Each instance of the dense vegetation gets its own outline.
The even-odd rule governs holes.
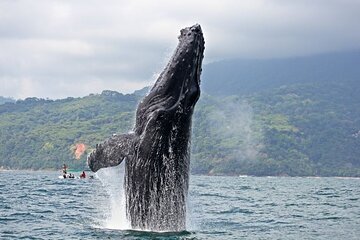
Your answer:
[[[124,131],[131,129],[132,120],[134,116],[133,112],[137,103],[137,97],[134,95],[123,95],[119,93],[111,91],[105,91],[99,95],[92,95],[82,98],[69,98],[55,101],[33,98],[29,98],[25,100],[14,103],[7,103],[0,106],[0,166],[12,168],[29,168],[33,169],[48,168],[59,168],[63,163],[67,163],[73,168],[78,169],[82,169],[86,167],[86,155],[96,143],[103,141],[104,139],[114,133]],[[79,144],[84,144],[86,148],[85,152],[76,158],[75,153]]]
[[[311,75],[311,67],[302,70],[308,75],[305,81],[297,81],[290,77],[287,83],[283,78],[281,81],[268,79],[266,85],[260,84],[265,78],[258,79],[258,89],[247,78],[240,78],[236,81],[231,80],[237,74],[228,72],[229,81],[223,80],[224,88],[220,91],[215,78],[210,78],[205,74],[202,82],[205,89],[197,106],[194,117],[192,145],[192,172],[200,174],[221,174],[280,175],[303,176],[313,175],[326,176],[360,176],[360,85],[356,69],[348,68],[354,74],[341,74],[337,72],[337,77],[328,77],[328,72],[316,71]],[[81,98],[69,98],[55,101],[33,98],[0,105],[0,167],[10,168],[53,169],[60,168],[63,163],[69,164],[71,168],[81,170],[86,168],[86,155],[93,149],[95,145],[114,133],[128,132],[132,128],[136,105],[146,91],[139,91],[133,94],[124,95],[113,91],[105,91],[101,94],[91,95]],[[290,71],[297,72],[305,66],[303,59],[298,65],[293,64]],[[323,69],[335,60],[328,59],[324,64],[316,62],[317,69]],[[336,56],[338,60],[343,59],[354,64],[353,60],[357,58],[352,53],[349,58]],[[262,62],[258,68],[253,67],[258,76],[263,68]],[[248,90],[236,92],[241,86]],[[340,61],[337,66],[345,64]]]
[[[329,83],[325,84],[310,84],[285,86],[265,92],[248,96],[232,96],[220,100],[213,97],[209,100],[204,97],[200,103],[196,113],[194,125],[194,135],[193,170],[200,173],[230,174],[273,175],[309,176],[317,175],[322,176],[360,176],[360,110],[358,106],[360,99],[358,83]]]

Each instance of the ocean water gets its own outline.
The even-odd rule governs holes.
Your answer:
[[[0,171],[0,239],[328,239],[360,239],[360,179],[344,178],[302,178],[280,177],[228,177],[206,176],[191,176],[190,189],[188,223],[187,231],[176,233],[165,233],[129,230],[121,212],[124,208],[118,181],[113,172],[104,172],[94,179],[58,179],[59,172]]]

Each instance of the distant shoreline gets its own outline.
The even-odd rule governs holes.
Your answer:
[[[220,177],[228,177],[249,178],[299,178],[308,178],[312,179],[321,178],[328,178],[347,179],[360,179],[360,177],[356,176],[299,176],[279,175],[266,175],[262,176],[248,175],[232,175],[212,174],[190,174],[193,176],[199,176]],[[57,169],[36,169],[38,170],[30,169],[12,169],[0,168],[0,172],[29,172],[33,173],[38,172],[53,172],[53,173],[62,171],[61,169],[55,170]],[[68,171],[71,172],[79,172],[82,170],[77,170],[79,171]],[[87,172],[91,172],[88,169]]]

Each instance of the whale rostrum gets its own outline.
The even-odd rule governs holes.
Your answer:
[[[95,150],[88,156],[88,164],[91,170],[95,172],[101,168],[119,165],[125,158],[125,181],[126,215],[133,229],[137,229],[157,231],[181,231],[186,229],[186,203],[188,192],[190,157],[190,145],[192,118],[195,105],[200,95],[200,78],[204,47],[204,39],[200,25],[195,25],[181,30],[178,45],[169,62],[149,92],[139,104],[136,113],[136,122],[132,133],[113,136],[96,146]]]

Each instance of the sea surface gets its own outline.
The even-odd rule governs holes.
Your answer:
[[[103,173],[93,179],[59,179],[60,172],[4,171],[0,171],[0,239],[327,239],[360,239],[360,179],[348,178],[303,178],[281,177],[230,177],[208,176],[191,176],[190,189],[188,223],[187,232],[173,233],[129,230],[122,210],[121,191],[118,186],[118,175],[111,173]]]

